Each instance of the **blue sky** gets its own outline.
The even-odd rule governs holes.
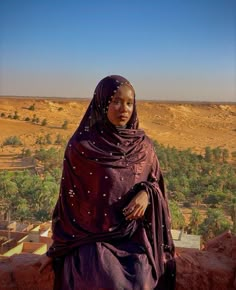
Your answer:
[[[133,83],[138,99],[204,101],[236,101],[236,0],[126,0],[113,1],[69,0],[65,1],[57,0],[0,0],[0,95],[47,96],[73,97],[90,98],[98,81],[109,74],[120,74],[128,78]]]

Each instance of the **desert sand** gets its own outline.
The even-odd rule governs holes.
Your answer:
[[[205,146],[225,148],[231,153],[236,151],[236,104],[187,103],[166,103],[154,101],[138,101],[137,106],[140,123],[140,125],[151,138],[166,146],[173,146],[180,150],[190,148],[194,152],[203,154]],[[24,148],[33,151],[40,147],[34,143],[39,136],[51,135],[52,140],[55,140],[57,133],[64,137],[63,138],[67,140],[77,127],[90,101],[85,99],[77,99],[14,97],[0,97],[0,145],[1,145],[8,136],[16,136],[20,138],[23,144],[21,147],[5,146],[1,146],[0,153],[0,169],[12,167],[16,168],[23,166],[27,166],[27,161],[22,165],[20,159],[17,160],[17,155]],[[24,121],[26,117],[32,119],[34,115],[40,120],[38,124]],[[9,114],[13,116],[16,112],[19,117],[18,120],[8,118]],[[68,129],[62,129],[61,127],[66,119],[68,122]],[[40,124],[44,118],[48,121],[45,127]],[[35,111],[29,110],[29,107],[35,103]],[[1,116],[4,112],[5,116]]]

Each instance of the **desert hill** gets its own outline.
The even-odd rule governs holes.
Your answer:
[[[153,101],[138,101],[137,105],[140,125],[151,138],[166,146],[174,146],[179,149],[184,149],[191,148],[193,152],[203,153],[205,146],[226,148],[231,153],[236,151],[236,104],[181,103],[161,103]],[[10,136],[18,136],[24,145],[19,147],[7,146],[1,146],[0,155],[0,167],[12,163],[7,161],[8,157],[21,152],[23,148],[33,151],[37,149],[41,145],[35,144],[38,137],[50,134],[53,141],[59,133],[66,141],[77,127],[89,103],[89,100],[81,99],[41,98],[5,97],[0,97],[0,146]],[[68,128],[63,130],[62,125],[66,119],[68,122]],[[42,121],[46,119],[46,125],[42,126]],[[37,119],[36,123],[32,123],[32,119]],[[24,121],[27,117],[31,121]]]

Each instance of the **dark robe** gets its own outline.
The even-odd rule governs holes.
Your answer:
[[[119,76],[111,76],[102,80],[97,87],[90,105],[78,128],[68,143],[65,153],[60,193],[53,215],[53,243],[47,254],[54,258],[55,280],[55,289],[76,290],[95,290],[99,289],[124,290],[146,290],[150,289],[163,290],[173,290],[175,285],[175,271],[174,248],[170,230],[170,217],[163,179],[156,154],[152,143],[142,130],[138,129],[138,120],[135,106],[130,120],[125,128],[118,128],[114,126],[107,120],[106,115],[107,108],[112,96],[120,86],[125,84],[133,88],[127,80]],[[149,204],[142,219],[127,221],[122,212],[134,196],[143,188],[149,195]]]

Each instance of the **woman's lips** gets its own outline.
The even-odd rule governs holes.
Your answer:
[[[127,120],[128,118],[128,116],[124,115],[119,116],[119,119],[122,120]]]

